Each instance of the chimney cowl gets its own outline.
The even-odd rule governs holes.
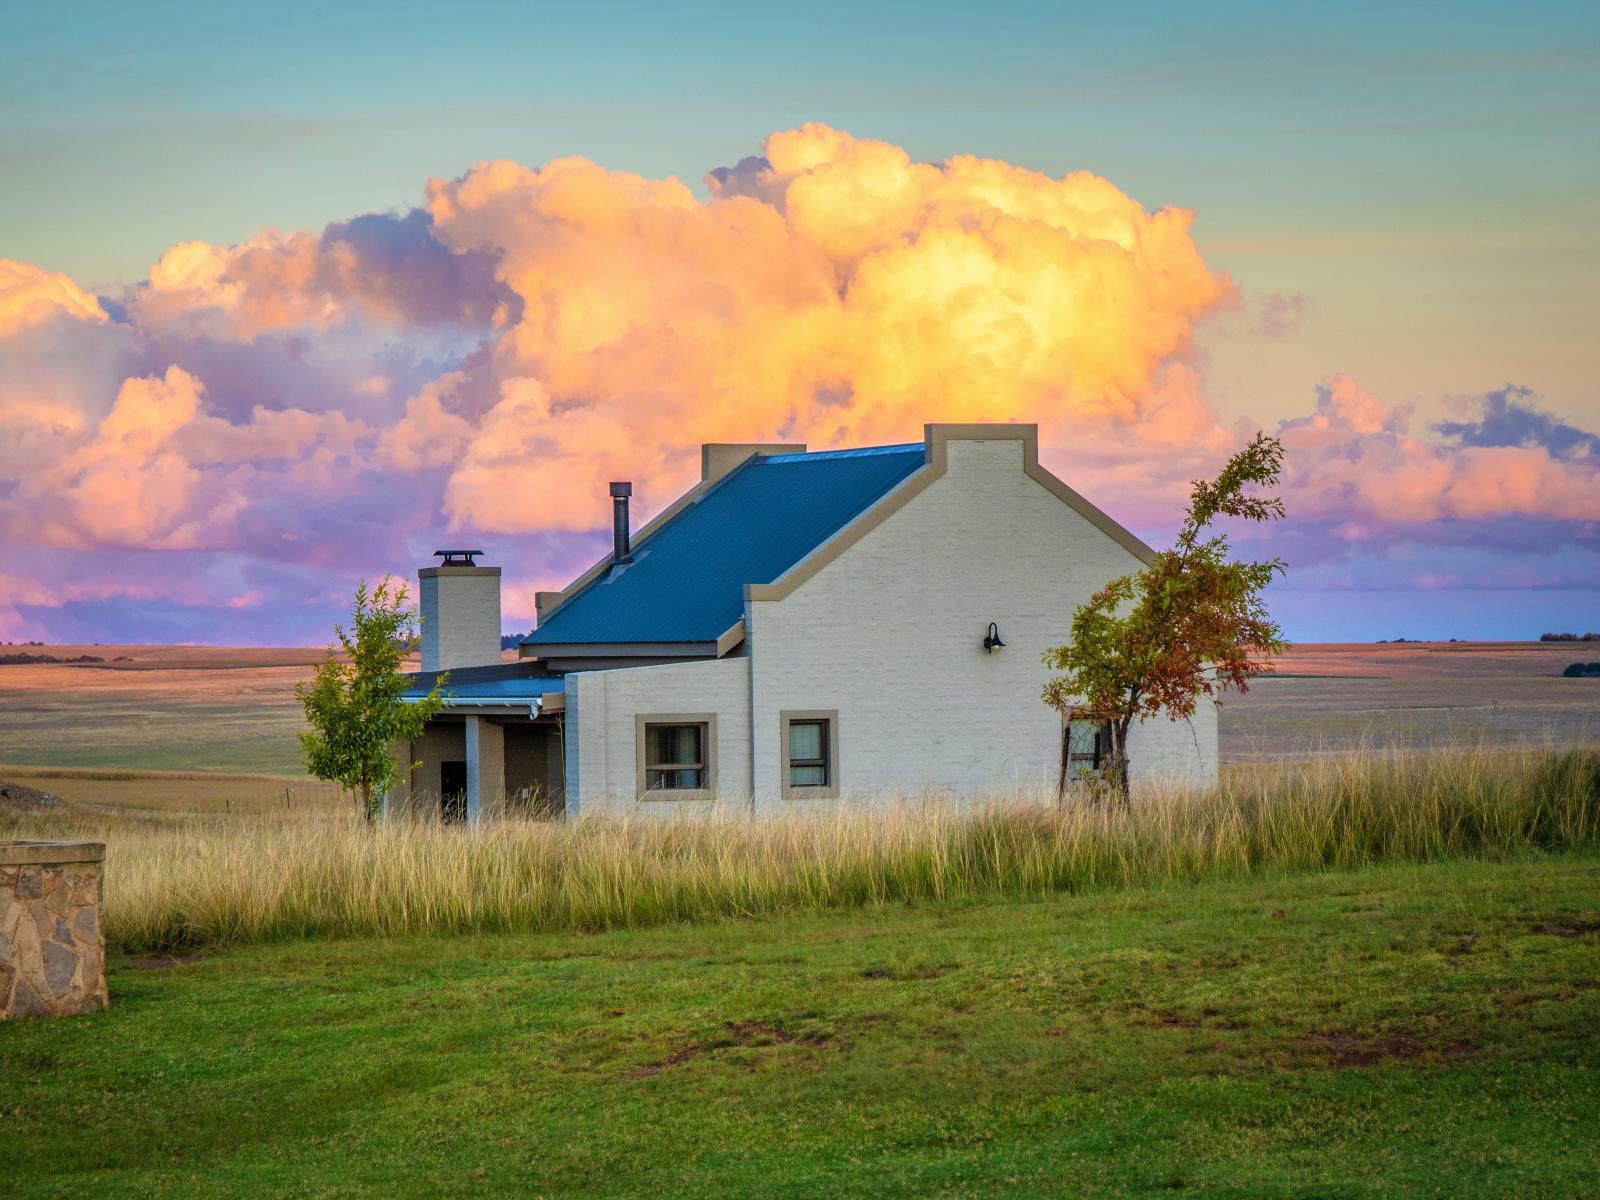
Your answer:
[[[613,565],[626,565],[633,561],[631,553],[629,519],[629,498],[632,492],[631,481],[614,481],[608,486],[613,502],[614,532]]]

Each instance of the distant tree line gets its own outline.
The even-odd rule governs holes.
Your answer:
[[[103,657],[85,654],[74,657],[62,657],[45,654],[36,654],[24,652],[0,654],[0,665],[63,664],[93,664],[106,662]],[[121,656],[113,661],[131,661],[125,656]]]
[[[1548,632],[1542,634],[1539,640],[1543,642],[1553,642],[1600,641],[1600,632],[1587,632],[1580,635],[1568,632],[1564,633],[1554,633]]]

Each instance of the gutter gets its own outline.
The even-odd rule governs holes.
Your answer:
[[[512,697],[504,698],[444,697],[445,708],[491,708],[514,709],[527,705],[529,718],[536,718],[547,713],[564,710],[564,694],[551,693],[546,695],[522,699]],[[423,697],[411,696],[401,696],[402,703],[417,704]]]

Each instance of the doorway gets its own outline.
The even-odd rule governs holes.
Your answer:
[[[441,795],[440,819],[446,823],[463,823],[466,819],[467,763],[463,760],[445,760],[440,763]]]

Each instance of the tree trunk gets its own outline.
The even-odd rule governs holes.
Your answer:
[[[1070,717],[1063,722],[1061,739],[1057,802],[1059,807],[1065,807],[1066,794],[1070,771],[1071,735],[1072,722]]]
[[[1128,807],[1130,803],[1130,779],[1129,760],[1127,752],[1127,735],[1130,722],[1126,720],[1118,720],[1110,723],[1112,746],[1106,772],[1109,782],[1114,786],[1123,807]]]

